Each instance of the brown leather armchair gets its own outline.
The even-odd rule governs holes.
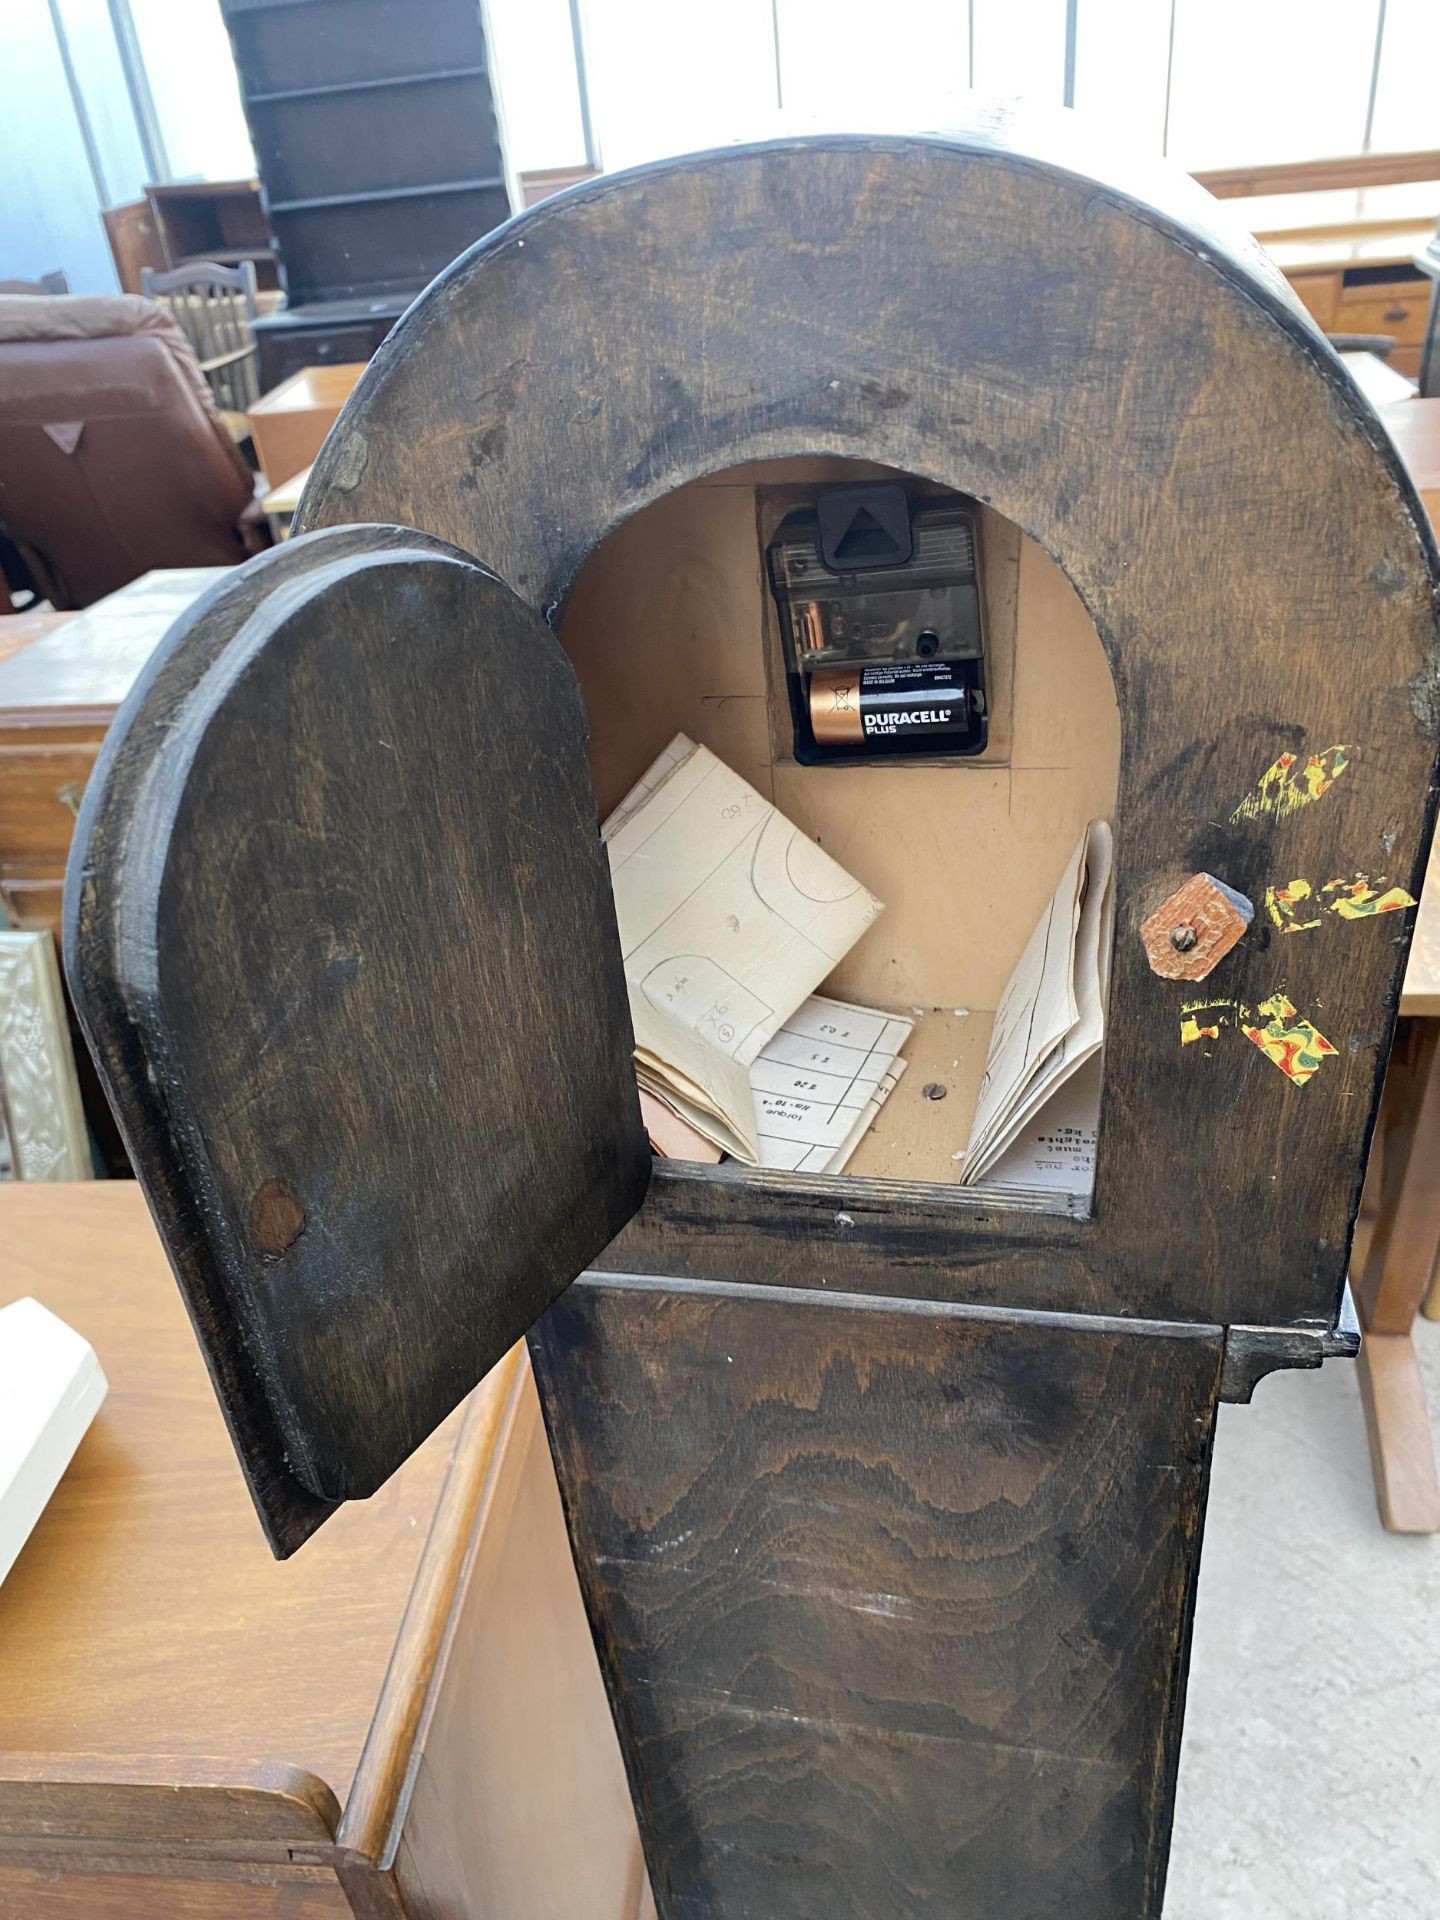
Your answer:
[[[40,298],[0,296],[0,542],[13,547],[36,589],[58,609],[83,607],[152,568],[236,563],[269,543],[268,527],[254,497],[254,477],[222,422],[192,350],[174,322],[152,303],[133,296]]]

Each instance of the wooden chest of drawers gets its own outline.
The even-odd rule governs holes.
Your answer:
[[[0,1806],[0,1918],[15,1920],[319,1920],[452,1914],[484,1920],[638,1920],[652,1911],[621,1763],[584,1617],[533,1385],[517,1349],[375,1499],[345,1514],[313,1551],[278,1571],[259,1536],[183,1307],[133,1182],[0,1187],[1,1303],[32,1293],[92,1340],[111,1392],[0,1592]]]
[[[81,613],[17,615],[0,624],[0,906],[12,927],[59,931],[65,866],[80,798],[114,714],[176,614],[226,570],[220,567],[153,571]]]

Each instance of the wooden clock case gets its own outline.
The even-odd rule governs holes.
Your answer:
[[[343,1499],[368,1494],[526,1328],[580,1576],[663,1918],[1112,1920],[1160,1914],[1215,1409],[1269,1370],[1355,1349],[1343,1302],[1351,1228],[1408,945],[1408,915],[1283,927],[1264,906],[1274,889],[1366,875],[1419,893],[1436,767],[1436,551],[1409,483],[1367,403],[1259,252],[1213,231],[1209,199],[1177,175],[1118,183],[1073,143],[992,118],[943,138],[817,138],[689,158],[594,182],[540,205],[457,260],[397,325],[325,444],[289,545],[242,568],[179,623],[120,717],[86,799],[70,880],[68,956],[84,1019],[277,1552],[290,1552]],[[837,1180],[650,1161],[630,1081],[628,1015],[587,747],[606,806],[680,726],[709,742],[888,900],[838,987],[935,1009],[995,995],[1084,818],[1114,818],[1117,909],[1095,1193],[1038,1207],[955,1185],[947,1154],[897,1114],[856,1176]],[[877,467],[984,503],[999,707],[985,756],[906,770],[787,766],[758,555],[787,491]],[[1249,931],[1202,982],[1157,974],[1140,928],[1194,874],[1210,874],[1255,904]],[[1303,1020],[1334,1049],[1295,1078],[1250,1033]]]

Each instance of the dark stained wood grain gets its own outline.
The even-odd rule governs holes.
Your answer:
[[[1030,145],[1001,116],[944,139],[818,139],[680,160],[576,189],[480,243],[413,307],[362,379],[317,462],[296,523],[358,547],[301,546],[249,573],[163,660],[108,773],[124,834],[94,807],[71,947],[101,953],[98,1037],[276,1537],[288,1546],[420,1431],[486,1334],[478,1280],[551,1245],[543,1283],[506,1286],[515,1318],[538,1310],[575,1256],[604,1266],[554,1301],[532,1343],[590,1619],[604,1661],[663,1920],[1152,1919],[1159,1914],[1214,1408],[1226,1375],[1237,1392],[1269,1364],[1333,1351],[1360,1176],[1408,945],[1403,916],[1283,936],[1263,912],[1201,989],[1232,1008],[1218,1045],[1181,1049],[1186,983],[1150,971],[1143,923],[1196,872],[1262,904],[1267,887],[1376,872],[1417,894],[1432,823],[1439,709],[1435,543],[1391,444],[1307,317],[1255,249],[1226,240],[1191,182],[1117,182],[1073,146]],[[1115,823],[1117,916],[1095,1208],[1026,1211],[952,1188],[665,1168],[619,1237],[644,1180],[616,1126],[628,1044],[618,970],[582,979],[609,904],[580,785],[580,716],[551,725],[547,636],[586,558],[620,521],[702,474],[797,453],[873,461],[978,497],[1056,559],[1096,624],[1114,675],[1124,735]],[[534,988],[538,946],[565,964],[590,1061],[557,1120],[553,1029],[529,1006],[533,1049],[486,1085],[473,1020]],[[427,947],[423,1000],[364,959],[383,922],[500,937],[503,951],[478,984],[473,943]],[[1300,1087],[1240,1031],[1281,992],[1336,1048]],[[1313,805],[1270,805],[1256,785],[1275,762],[1344,747],[1345,770]],[[528,864],[541,783],[573,829],[572,863]],[[539,943],[512,937],[511,903],[530,884]],[[206,1121],[204,1158],[171,1109]]]
[[[1338,1311],[1363,1156],[1404,960],[1403,926],[1332,926],[1282,940],[1264,917],[1204,985],[1253,1007],[1280,989],[1339,1049],[1310,1084],[1298,1088],[1234,1031],[1212,1054],[1178,1044],[1184,983],[1154,977],[1138,928],[1187,875],[1206,871],[1260,904],[1267,885],[1377,869],[1418,894],[1436,749],[1434,545],[1410,484],[1373,414],[1257,249],[1218,233],[1211,202],[1179,175],[1129,183],[1094,167],[1078,145],[1025,148],[1026,134],[989,120],[945,139],[820,139],[687,159],[595,182],[541,206],[473,249],[405,317],[367,372],[315,466],[298,524],[402,519],[474,551],[552,621],[586,557],[614,525],[678,484],[727,465],[805,452],[873,459],[974,494],[1029,532],[1061,563],[1099,628],[1116,677],[1124,739],[1116,832],[1118,924],[1094,1222],[1079,1236],[1029,1220],[1014,1230],[1041,1262],[1017,1273],[1028,1304],[1045,1305],[1043,1267],[1078,1267],[1067,1303],[1155,1316],[1329,1325]],[[888,1285],[884,1205],[861,1189],[879,1239],[870,1256],[837,1242],[835,1215],[856,1212],[843,1181],[812,1206],[751,1178],[699,1173],[661,1182],[613,1257],[631,1269],[757,1280],[808,1264],[815,1240],[859,1288]],[[986,1237],[946,1194],[895,1193],[888,1218],[957,1298]],[[1232,817],[1278,754],[1354,745],[1354,761],[1324,800],[1286,816]]]
[[[204,604],[121,712],[82,813],[71,863],[68,969],[93,1049],[188,1300],[273,1543],[288,1552],[340,1501],[372,1493],[630,1215],[643,1193],[650,1163],[629,1068],[630,1030],[606,867],[596,833],[578,692],[559,647],[499,581],[460,557],[382,530],[375,540],[322,537]]]
[[[1187,1599],[1195,1567],[1221,1349],[1218,1329],[1122,1326],[818,1299],[814,1294],[584,1279],[546,1314],[531,1339],[583,1583],[629,1756],[659,1910],[669,1920],[763,1912],[767,1920],[864,1920],[944,1913],[948,1920],[1094,1920],[1158,1914],[1173,1787]]]

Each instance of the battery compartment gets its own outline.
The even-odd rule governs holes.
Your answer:
[[[854,764],[804,764],[796,758],[794,720],[781,629],[764,557],[780,522],[829,485],[896,477],[919,496],[943,498],[945,492],[916,477],[826,456],[747,464],[673,490],[617,528],[591,555],[572,589],[559,633],[586,697],[597,804],[607,814],[679,731],[707,746],[885,902],[885,912],[821,986],[822,993],[915,1017],[905,1075],[851,1161],[846,1174],[953,1186],[972,1120],[996,1005],[1087,821],[1114,818],[1121,735],[1113,679],[1097,630],[1065,575],[1012,521],[980,507],[989,724],[986,748],[974,756],[870,758]]]
[[[958,494],[908,488],[892,480],[824,489],[783,518],[765,549],[767,572],[781,635],[795,758],[807,766],[912,757],[967,757],[983,752],[989,739],[978,503]]]

